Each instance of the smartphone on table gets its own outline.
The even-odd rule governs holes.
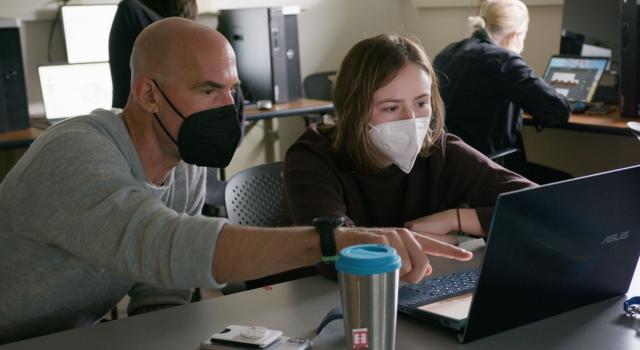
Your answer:
[[[201,343],[200,350],[232,350],[253,349],[276,350],[302,350],[311,349],[312,345],[311,341],[307,339],[285,336],[282,331],[269,329],[264,327],[253,326],[229,325],[219,332],[213,334],[207,339]]]

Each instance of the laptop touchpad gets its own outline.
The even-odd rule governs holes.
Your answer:
[[[467,318],[469,312],[473,294],[471,293],[464,294],[418,307],[417,309],[435,314],[441,315],[456,320],[463,320]]]

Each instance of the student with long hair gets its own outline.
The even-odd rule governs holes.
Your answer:
[[[444,131],[444,106],[439,94],[438,79],[422,47],[412,38],[394,35],[380,35],[359,42],[349,51],[340,66],[333,89],[335,122],[311,125],[288,151],[284,162],[284,177],[288,210],[294,224],[309,224],[315,217],[332,216],[344,218],[347,225],[374,227],[402,227],[449,242],[456,242],[448,233],[461,231],[481,237],[488,231],[493,208],[499,193],[535,186],[530,181],[496,164],[458,138]]]

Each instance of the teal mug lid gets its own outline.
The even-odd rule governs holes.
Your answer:
[[[341,250],[335,265],[337,270],[341,272],[359,275],[369,275],[380,274],[394,271],[400,268],[401,264],[401,259],[394,248],[387,245],[375,244],[362,244],[347,247]]]

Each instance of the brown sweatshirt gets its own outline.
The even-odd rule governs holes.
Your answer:
[[[452,208],[475,207],[484,231],[488,233],[494,205],[500,193],[536,186],[532,182],[496,164],[452,134],[446,134],[431,148],[431,155],[427,157],[418,156],[411,172],[405,175],[395,164],[381,171],[365,173],[357,172],[348,166],[342,166],[330,148],[331,131],[319,131],[316,125],[311,125],[287,152],[284,164],[285,204],[294,225],[309,225],[315,217],[333,215],[346,216],[352,225],[368,227],[402,227],[407,221]]]

